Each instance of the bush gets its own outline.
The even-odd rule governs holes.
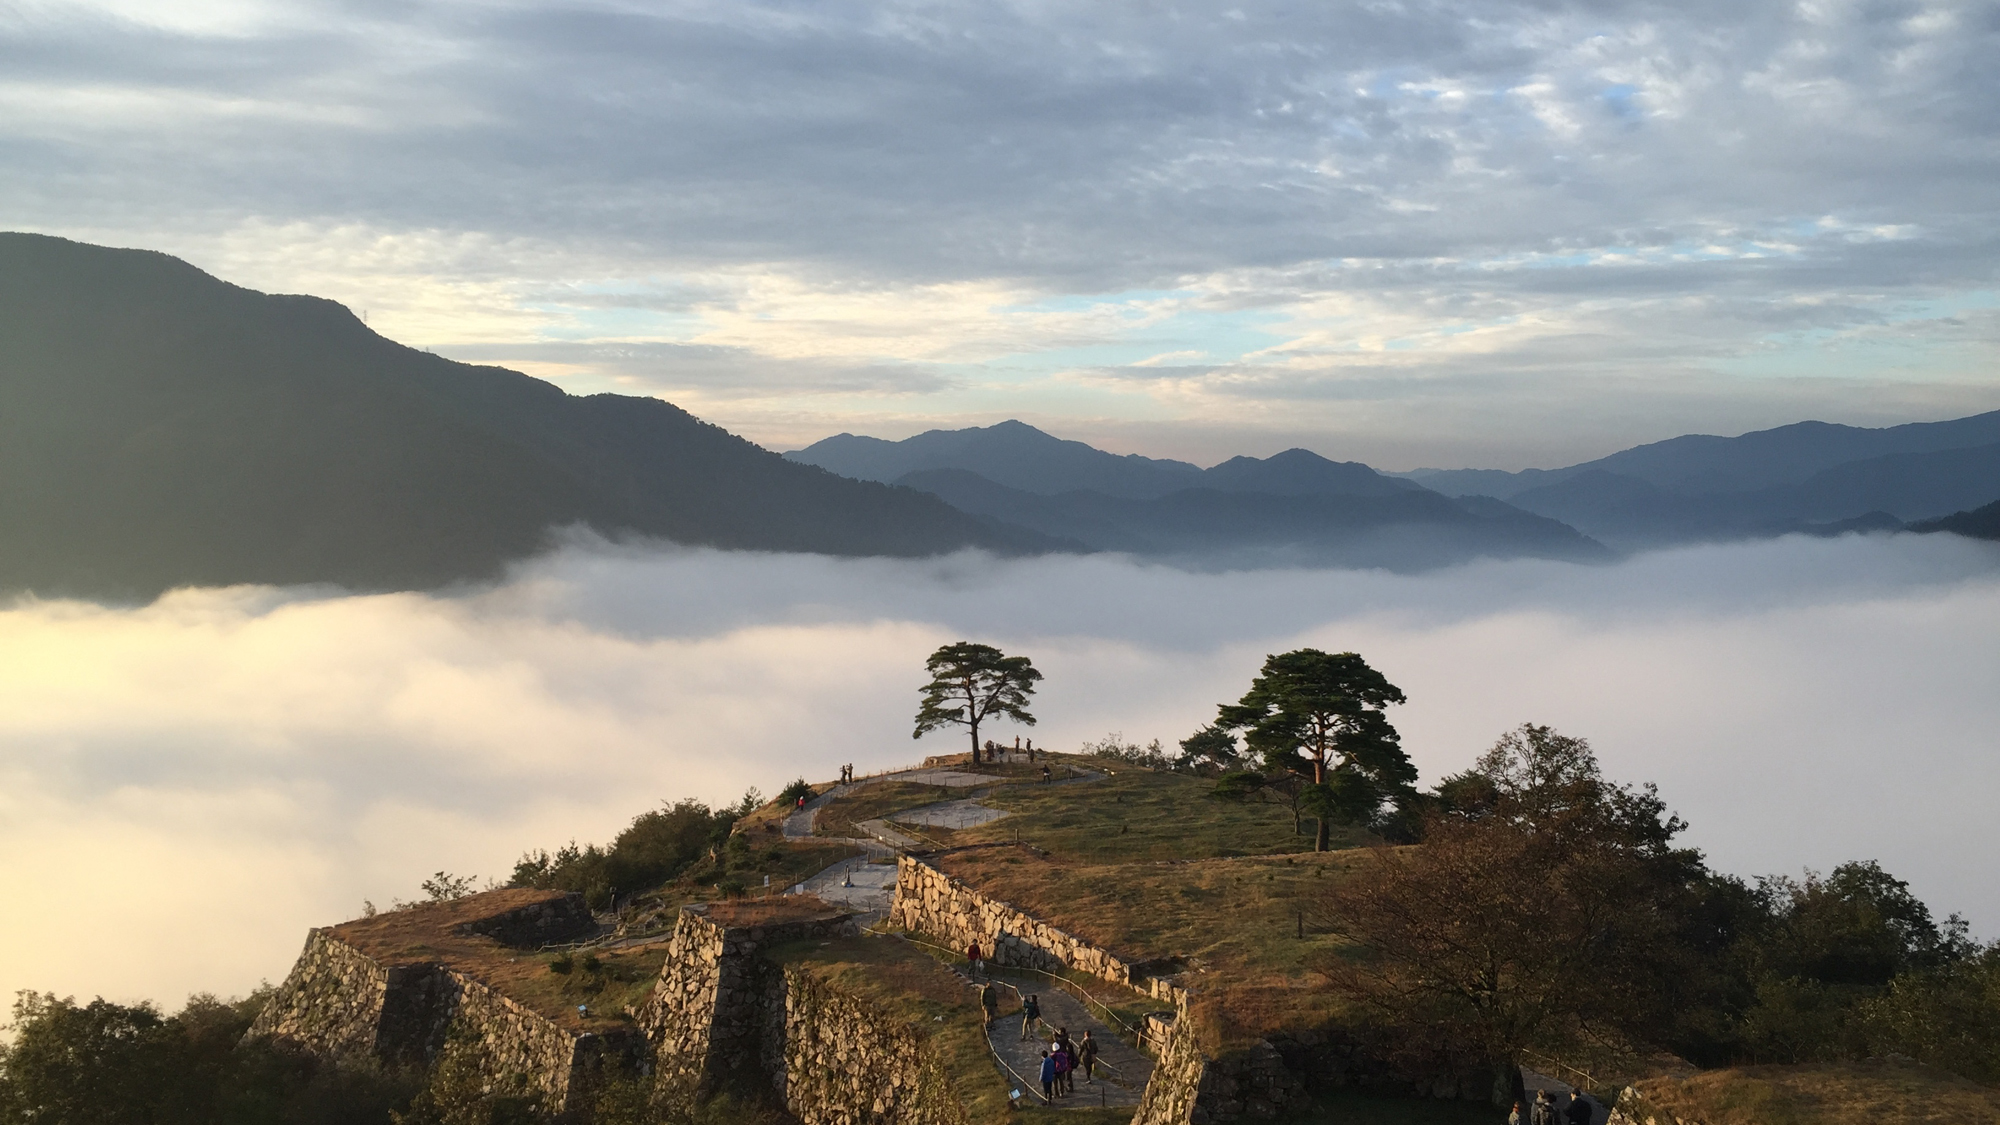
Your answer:
[[[593,909],[607,908],[613,894],[628,895],[658,887],[678,876],[729,840],[734,823],[762,802],[753,789],[736,805],[715,810],[692,798],[640,814],[608,847],[578,847],[573,840],[553,854],[540,850],[523,854],[508,885],[581,891]]]
[[[816,792],[812,784],[801,777],[788,784],[778,795],[777,800],[782,806],[787,807],[795,805],[800,797],[804,797],[810,800]]]

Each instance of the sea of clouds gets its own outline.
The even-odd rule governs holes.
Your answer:
[[[1032,657],[1048,676],[1036,701],[1036,744],[1066,750],[1115,730],[1134,740],[1182,738],[1243,690],[1266,654],[1304,645],[1361,652],[1410,695],[1393,715],[1427,783],[1462,767],[1506,728],[1531,720],[1591,739],[1611,777],[1656,783],[1718,868],[1749,875],[1877,857],[1941,912],[1963,911],[1983,937],[2000,937],[2000,886],[1990,876],[2000,832],[1990,801],[2000,789],[2000,547],[1943,536],[1875,536],[1702,547],[1641,555],[1614,566],[1494,561],[1417,576],[1340,570],[1194,574],[1113,557],[892,561],[629,548],[580,539],[492,586],[440,595],[250,588],[181,590],[141,608],[26,600],[0,615],[0,987],[173,1003],[193,989],[238,993],[285,974],[308,929],[417,892],[432,871],[503,877],[526,848],[607,839],[640,810],[684,796],[718,802],[853,763],[863,772],[962,748],[962,737],[909,735],[924,656],[944,641],[977,638]]]

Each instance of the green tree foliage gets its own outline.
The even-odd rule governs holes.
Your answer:
[[[604,909],[614,893],[623,895],[656,888],[718,850],[728,838],[734,823],[761,803],[754,789],[736,805],[714,810],[698,800],[686,799],[639,815],[608,847],[591,846],[580,848],[573,841],[551,854],[543,849],[524,854],[517,864],[509,885],[581,891],[593,909]]]
[[[1042,675],[1026,657],[1009,657],[993,646],[961,641],[940,647],[925,662],[932,679],[920,689],[923,693],[913,732],[914,739],[948,724],[968,727],[974,764],[980,762],[979,724],[995,715],[1005,716],[1025,725],[1035,725],[1036,719],[1027,711],[1027,703]]]
[[[180,1012],[166,1017],[150,1004],[118,1005],[99,998],[87,1004],[31,992],[20,994],[13,1008],[12,1044],[0,1045],[0,1123],[16,1125],[387,1125],[391,1108],[407,1101],[417,1085],[413,1077],[370,1066],[336,1066],[267,1042],[240,1043],[243,1035],[266,999],[262,993],[243,1001],[225,1002],[206,995],[192,996]]]
[[[1320,926],[1351,941],[1351,954],[1332,958],[1324,968],[1333,984],[1374,1011],[1411,1062],[1482,1060],[1502,1073],[1529,1047],[1561,1053],[1582,1043],[1657,1042],[1673,1024],[1689,950],[1677,924],[1704,872],[1698,854],[1672,846],[1682,826],[1652,792],[1605,784],[1586,743],[1539,728],[1535,739],[1515,731],[1479,762],[1492,799],[1468,811],[1431,811],[1421,849],[1383,850],[1351,879],[1334,885],[1317,908]]]
[[[1228,772],[1239,767],[1242,757],[1235,733],[1210,723],[1179,742],[1182,754],[1177,764],[1182,768],[1200,771]]]
[[[1357,654],[1303,649],[1268,657],[1262,670],[1238,704],[1220,706],[1216,726],[1225,731],[1245,730],[1247,747],[1262,757],[1266,770],[1299,774],[1317,788],[1303,799],[1318,821],[1315,849],[1327,850],[1331,821],[1371,822],[1386,803],[1412,799],[1417,771],[1400,746],[1399,735],[1383,713],[1387,706],[1404,702],[1404,694]]]
[[[1532,723],[1508,732],[1469,769],[1409,806],[1423,847],[1385,851],[1319,904],[1320,925],[1353,941],[1352,953],[1326,965],[1329,979],[1373,1010],[1398,1048],[1420,1060],[1483,1058],[1502,1067],[1527,1047],[1556,1056],[1656,1043],[1706,1066],[1758,1062],[1838,1062],[1899,1053],[1985,1083],[2000,1081],[2000,947],[1976,945],[1956,916],[1939,923],[1906,884],[1872,862],[1845,863],[1828,874],[1763,878],[1752,885],[1708,870],[1698,854],[1673,843],[1684,827],[1650,786],[1628,787],[1605,781],[1587,742]]]

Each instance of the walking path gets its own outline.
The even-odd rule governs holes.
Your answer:
[[[1043,1019],[1035,1031],[1023,1040],[1020,1015],[1004,1016],[988,1024],[987,1031],[991,1047],[1021,1079],[1032,1083],[1036,1102],[1039,1098],[1040,1051],[1049,1048],[1056,1027],[1067,1028],[1074,1042],[1088,1030],[1099,1047],[1099,1069],[1094,1081],[1086,1081],[1079,1073],[1071,1096],[1055,1100],[1055,1108],[1086,1108],[1094,1106],[1136,1106],[1152,1073],[1154,1060],[1121,1039],[1080,1001],[1044,980],[1010,976],[1003,967],[989,974],[995,982],[1038,997]]]
[[[989,791],[1016,779],[958,770],[916,769],[879,775],[831,787],[785,818],[782,834],[789,839],[814,838],[818,811],[833,800],[877,781],[907,781],[970,791],[967,797],[918,806],[856,825],[873,838],[823,839],[859,845],[865,853],[836,863],[798,884],[798,889],[859,913],[862,926],[871,926],[885,916],[892,902],[897,866],[880,860],[929,845],[893,827],[888,821],[925,826],[959,828],[988,823],[1012,814],[978,803]],[[1007,1076],[1027,1104],[1042,1104],[1039,1076],[1041,1051],[1049,1047],[1057,1027],[1065,1027],[1076,1041],[1088,1030],[1099,1047],[1097,1075],[1091,1080],[1076,1075],[1073,1093],[1055,1100],[1052,1109],[1137,1105],[1151,1076],[1154,1060],[1123,1040],[1080,1001],[1047,981],[1011,975],[999,967],[990,976],[1001,987],[1038,996],[1043,1015],[1041,1023],[1027,1039],[1021,1038],[1021,1016],[1002,1017],[986,1026],[991,1048],[1013,1073]],[[1052,784],[1072,784],[1103,779],[1103,772],[1090,771]],[[1031,779],[1017,779],[1020,784],[1042,784]]]

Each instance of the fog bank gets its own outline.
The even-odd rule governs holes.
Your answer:
[[[502,877],[525,848],[605,839],[650,803],[690,795],[717,802],[854,762],[864,772],[962,748],[962,738],[908,735],[924,655],[944,641],[978,638],[1031,656],[1045,672],[1035,742],[1064,750],[1111,731],[1172,742],[1243,691],[1264,654],[1302,645],[1361,651],[1411,697],[1393,715],[1427,782],[1463,766],[1505,728],[1530,719],[1590,738],[1613,778],[1655,781],[1717,867],[1747,875],[1877,857],[1940,912],[1963,911],[1983,937],[2000,935],[2000,885],[1991,877],[2000,831],[1987,806],[2000,785],[2000,549],[1940,535],[1779,541],[1651,553],[1608,568],[1536,562],[1485,563],[1422,576],[1326,571],[1199,575],[1112,558],[848,560],[571,544],[493,588],[439,597],[239,588],[179,591],[141,609],[27,600],[0,614],[0,897],[0,986],[175,1003],[193,988],[238,993],[285,972],[309,928],[410,896],[432,870]]]

